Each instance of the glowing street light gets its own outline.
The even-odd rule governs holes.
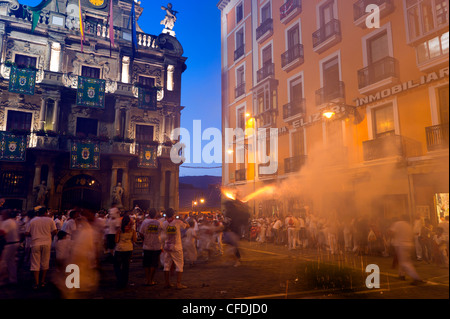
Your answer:
[[[202,203],[203,205],[205,201],[202,197],[200,200],[201,205]]]
[[[336,113],[335,112],[330,110],[327,110],[322,113],[322,114],[326,119],[330,119],[336,115]]]

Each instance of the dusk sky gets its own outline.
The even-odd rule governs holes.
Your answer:
[[[192,132],[193,120],[202,120],[202,130],[212,127],[221,129],[221,82],[220,11],[216,6],[218,1],[212,0],[191,1],[185,0],[141,0],[141,5],[144,9],[142,16],[138,19],[138,24],[145,33],[159,35],[164,27],[159,23],[165,18],[165,13],[161,8],[170,2],[173,6],[173,10],[178,11],[176,23],[174,29],[177,38],[184,49],[184,56],[188,58],[187,62],[187,70],[183,73],[182,84],[182,92],[181,105],[185,107],[181,117],[181,126]],[[180,167],[180,176],[205,175],[221,176],[221,169],[193,169]],[[20,3],[32,6],[39,4],[42,0],[19,0]],[[183,166],[208,167],[219,167],[221,163],[208,165],[204,164],[187,164]],[[208,144],[208,140],[202,144]]]

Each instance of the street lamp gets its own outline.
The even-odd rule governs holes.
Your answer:
[[[363,120],[357,110],[357,107],[343,103],[337,103],[331,102],[322,110],[322,115],[325,119],[330,120],[337,116],[338,114],[342,117],[346,117],[348,119],[351,114],[354,118],[354,124],[358,124]]]

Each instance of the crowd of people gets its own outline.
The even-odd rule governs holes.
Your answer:
[[[156,285],[155,274],[158,267],[164,271],[164,287],[188,288],[182,284],[182,275],[185,264],[192,266],[199,262],[207,262],[213,255],[223,255],[226,237],[231,247],[234,265],[238,267],[240,258],[235,238],[229,231],[230,220],[224,217],[223,213],[189,214],[178,215],[170,208],[164,211],[150,210],[144,211],[137,207],[130,211],[121,211],[115,205],[108,210],[95,211],[77,206],[66,212],[53,211],[43,207],[38,207],[25,213],[15,209],[1,208],[0,229],[0,286],[5,284],[14,285],[18,283],[18,270],[22,269],[32,271],[32,289],[37,290],[47,285],[47,273],[53,262],[55,271],[52,281],[62,291],[68,293],[66,286],[66,266],[71,265],[79,266],[82,286],[77,292],[90,291],[98,285],[100,270],[104,262],[112,262],[118,288],[125,288],[128,284],[130,264],[135,248],[142,248],[143,270],[145,274],[145,285],[150,286]],[[170,283],[170,274],[176,272],[176,285]]]
[[[246,238],[251,241],[285,246],[290,250],[316,250],[336,255],[348,253],[377,256],[392,257],[398,266],[400,279],[407,273],[417,282],[422,281],[412,265],[410,252],[414,249],[416,260],[448,266],[449,225],[447,216],[434,228],[429,221],[418,216],[412,224],[407,217],[392,220],[370,219],[362,217],[347,220],[327,217],[319,217],[310,212],[304,214],[255,218],[236,224],[228,215],[221,212],[177,214],[170,208],[164,211],[150,210],[144,211],[137,207],[129,211],[124,211],[113,205],[109,210],[94,211],[83,207],[76,207],[66,212],[53,211],[41,206],[25,213],[14,209],[1,208],[0,231],[0,284],[18,284],[18,269],[32,271],[32,288],[36,290],[46,286],[47,273],[53,261],[55,266],[54,282],[62,291],[66,291],[66,265],[77,265],[80,269],[82,291],[92,290],[98,285],[101,267],[104,262],[112,262],[118,288],[128,287],[130,264],[136,247],[142,248],[142,268],[145,275],[145,286],[156,286],[155,274],[158,268],[164,272],[164,287],[188,288],[181,283],[185,266],[193,266],[200,262],[207,262],[215,256],[228,255],[234,267],[240,266],[239,240]],[[176,272],[176,285],[170,282],[170,276]]]
[[[350,219],[342,219],[331,217],[318,217],[311,213],[306,213],[296,216],[292,215],[256,218],[252,219],[250,227],[246,236],[251,240],[261,243],[272,243],[287,246],[289,250],[316,249],[329,252],[330,254],[353,253],[361,255],[391,257],[395,254],[393,242],[395,234],[392,230],[392,226],[399,218],[394,218],[390,220],[380,219],[372,219],[362,216]],[[448,217],[442,218],[437,226],[433,227],[429,219],[418,216],[411,225],[414,237],[414,243],[417,260],[444,265],[448,265],[448,252],[449,224]]]

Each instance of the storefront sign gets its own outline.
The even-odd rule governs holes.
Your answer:
[[[447,67],[442,69],[438,72],[433,72],[423,76],[417,81],[411,80],[394,86],[372,95],[366,96],[363,98],[358,98],[354,100],[357,107],[361,106],[381,100],[389,97],[418,87],[447,77],[449,76],[449,67]]]

